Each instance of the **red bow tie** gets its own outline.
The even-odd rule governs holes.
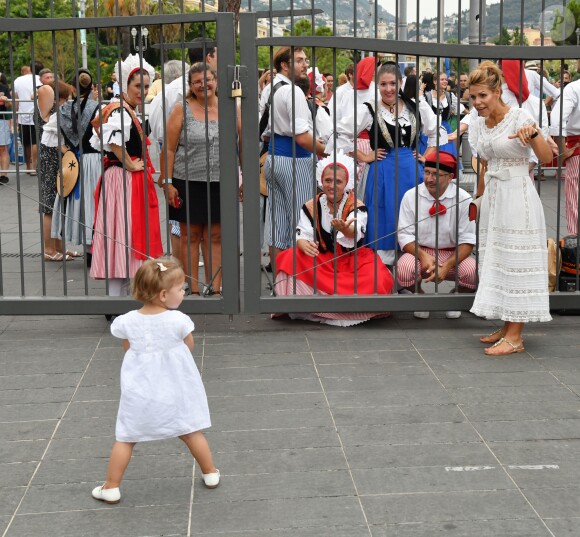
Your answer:
[[[432,206],[429,210],[430,217],[431,216],[442,215],[446,214],[446,207],[441,203],[435,200]]]

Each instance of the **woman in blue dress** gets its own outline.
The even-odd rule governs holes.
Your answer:
[[[357,158],[370,164],[366,182],[364,203],[368,210],[368,218],[366,244],[377,249],[378,254],[386,265],[394,265],[397,246],[396,230],[399,207],[403,196],[407,191],[423,181],[423,171],[414,154],[421,131],[429,138],[428,146],[432,146],[436,137],[437,123],[436,116],[420,92],[418,106],[401,92],[402,75],[396,64],[389,62],[382,65],[377,72],[378,99],[372,99],[357,107],[356,128],[353,132],[354,122],[352,116],[341,120],[336,126],[337,148],[347,152],[353,149],[353,140],[363,131],[368,131],[372,152],[368,153],[357,152]],[[325,152],[332,154],[332,136]]]

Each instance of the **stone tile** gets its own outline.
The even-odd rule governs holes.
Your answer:
[[[437,390],[443,390],[437,380],[431,375],[423,375],[396,376],[392,378],[388,377],[355,377],[333,378],[323,378],[322,383],[326,392],[333,392],[370,391],[388,389],[404,390],[408,391],[412,390],[423,391],[439,389]]]
[[[36,404],[32,403],[22,404],[6,405],[0,406],[0,422],[34,421],[38,421],[56,419],[60,418],[65,412],[68,402],[63,402],[59,403],[52,403]]]
[[[559,385],[559,382],[549,372],[522,372],[490,373],[479,372],[475,374],[439,374],[438,378],[446,388],[492,387],[516,387],[520,386]]]
[[[17,462],[0,464],[1,486],[4,487],[23,487],[27,486],[38,464],[37,462],[25,462],[23,463]]]
[[[217,495],[212,491],[204,489],[196,492],[195,504],[204,503],[223,502],[225,494],[228,502],[232,502],[302,498],[317,498],[354,496],[355,490],[349,472],[345,470],[317,471],[311,470],[307,472],[298,472],[267,474],[262,473],[251,475],[225,476],[220,484],[221,494]]]
[[[0,391],[0,405],[11,405],[29,403],[39,404],[40,403],[56,403],[70,401],[75,389],[74,387],[67,387],[65,388],[56,388],[9,390]]]
[[[504,387],[462,388],[452,388],[448,389],[450,396],[458,403],[471,404],[509,402],[513,402],[572,401],[578,400],[578,397],[563,386],[526,386]]]
[[[485,422],[476,422],[473,424],[487,441],[493,441],[545,440],[580,438],[580,421],[577,419],[560,419],[558,420],[503,421]]]
[[[422,353],[423,350],[447,350],[451,355],[461,353],[466,349],[474,350],[479,349],[483,354],[482,345],[477,338],[470,334],[466,335],[454,333],[456,334],[445,337],[425,337],[425,335],[418,335],[410,339],[410,341],[416,349]]]
[[[204,367],[208,369],[220,368],[259,367],[269,367],[273,365],[280,366],[301,366],[312,365],[312,357],[311,353],[305,352],[302,353],[291,352],[287,353],[273,354],[239,354],[207,357],[204,362]]]
[[[549,464],[558,463],[562,461],[577,461],[580,457],[580,439],[573,439],[555,440],[550,439],[546,440],[540,440],[509,442],[489,442],[489,446],[503,464]]]
[[[399,423],[403,424],[424,423],[465,422],[465,418],[456,405],[418,405],[414,406],[402,406],[347,408],[333,408],[332,415],[337,426],[378,425],[383,425]]]
[[[9,516],[0,516],[0,531],[3,534],[9,523],[11,519],[11,517]]]
[[[74,358],[51,358],[46,357],[41,361],[16,361],[12,360],[2,362],[1,370],[4,375],[38,375],[45,374],[82,373],[86,368],[88,362],[88,358],[72,357]]]
[[[268,500],[245,502],[227,502],[225,497],[222,502],[198,503],[199,496],[195,496],[194,501],[191,530],[194,535],[210,530],[215,533],[234,534],[238,532],[263,531],[272,528],[282,529],[327,527],[330,521],[334,526],[360,526],[365,524],[358,500],[354,497],[343,496],[334,498],[298,498],[282,500]]]
[[[76,387],[81,377],[81,373],[58,373],[56,374],[38,374],[20,375],[0,376],[0,391],[7,391],[27,389],[48,388]]]
[[[362,426],[338,427],[338,432],[344,446],[361,446],[403,444],[433,444],[441,442],[455,443],[460,442],[479,442],[479,437],[468,423],[439,423],[437,424],[398,424],[379,426]]]
[[[552,373],[559,381],[565,384],[572,385],[580,385],[580,366],[577,366],[577,369],[575,371],[567,370],[561,371],[563,370],[553,370]]]
[[[212,430],[217,431],[225,431],[271,429],[293,429],[303,427],[311,428],[316,427],[332,427],[332,421],[330,412],[325,408],[318,409],[299,409],[268,411],[242,412],[212,412]]]
[[[519,354],[509,360],[491,359],[478,353],[477,356],[473,356],[468,359],[462,359],[438,361],[432,360],[428,358],[426,360],[437,376],[442,376],[446,374],[458,374],[499,373],[524,372],[531,372],[546,371],[546,367],[541,361],[533,359],[526,355]]]
[[[107,471],[108,457],[95,458],[57,460],[49,459],[43,461],[34,477],[34,485],[55,485],[59,484],[97,482],[104,479]],[[127,481],[132,480],[157,479],[177,477],[182,478],[191,478],[194,461],[189,453],[165,455],[133,455],[123,480],[123,490]],[[107,445],[110,451],[111,445]]]
[[[328,525],[323,527],[319,526],[306,528],[276,529],[270,529],[262,531],[237,531],[231,536],[240,537],[369,537],[369,531],[367,526],[336,526]],[[213,533],[209,534],[200,529],[201,533],[193,533],[192,536],[222,537],[225,533]]]
[[[31,356],[42,348],[39,359],[44,355],[57,353],[64,357],[68,354],[74,353],[76,356],[77,350],[94,351],[99,343],[100,337],[86,337],[84,338],[75,338],[71,339],[63,338],[56,338],[51,340],[43,339],[40,341],[34,341],[33,339],[27,338],[20,340],[6,340],[2,341],[2,353],[17,352],[28,352]]]
[[[74,402],[90,402],[113,401],[119,402],[120,396],[120,383],[115,384],[100,386],[91,385],[93,386],[85,386],[81,385],[76,391],[74,397]]]
[[[347,352],[312,352],[315,362],[319,365],[357,364],[364,365],[377,365],[395,363],[401,363],[415,365],[424,363],[416,350],[374,350],[366,351],[355,350]]]
[[[252,338],[243,342],[233,343],[223,343],[211,345],[207,345],[204,352],[206,357],[227,355],[252,354],[280,354],[302,352],[309,352],[308,343],[304,339],[296,338],[290,341],[278,341],[272,337],[267,345],[260,342],[254,342]]]
[[[316,371],[312,364],[301,366],[279,366],[257,367],[239,367],[235,368],[207,369],[204,373],[204,382],[218,382],[256,380],[303,379],[316,378]]]
[[[390,351],[413,350],[412,346],[407,338],[402,337],[395,339],[391,338],[381,339],[346,339],[338,337],[336,339],[326,340],[309,339],[310,349],[313,352],[353,352],[360,353],[366,351]]]
[[[261,473],[274,474],[289,472],[320,472],[330,470],[344,470],[348,467],[342,449],[338,447],[317,448],[280,449],[248,451],[222,452],[218,450],[214,452],[214,457],[222,475],[230,476]]]
[[[52,420],[50,421],[34,421],[22,422],[0,423],[0,438],[6,441],[20,441],[46,439],[50,439],[57,424],[57,420]]]
[[[372,537],[440,537],[452,535],[458,537],[550,537],[549,532],[541,521],[536,519],[524,519],[516,520],[510,519],[477,521],[479,520],[455,520],[457,519],[435,523],[400,524],[396,525],[390,524],[371,527]]]
[[[44,452],[49,440],[20,441],[8,441],[0,440],[0,461],[5,463],[38,461]]]
[[[460,520],[534,519],[535,514],[518,491],[506,490],[498,491],[476,491],[446,492],[430,494],[406,494],[400,495],[394,494],[379,496],[364,496],[361,499],[368,521],[371,525],[388,524],[430,523]]]
[[[210,430],[205,434],[211,446],[216,446],[221,452],[281,449],[292,449],[326,447],[339,447],[340,444],[335,430],[330,428],[320,428],[253,431],[221,432],[214,432]]]
[[[27,514],[94,509],[103,505],[90,496],[92,489],[102,483],[102,478],[95,482],[71,483],[52,485],[34,485],[30,487],[19,510],[19,514],[23,515]],[[169,479],[128,480],[122,482],[123,508],[142,506],[181,505],[185,506],[189,503],[191,491],[191,477],[183,478],[173,477]]]
[[[453,471],[443,466],[434,466],[430,467],[423,467],[357,469],[353,470],[353,477],[360,495],[364,496],[373,495],[426,493],[466,491],[507,490],[516,488],[504,471],[498,466],[492,468],[469,471]]]
[[[320,377],[327,378],[377,377],[382,377],[408,375],[431,374],[426,364],[417,362],[419,363],[386,363],[373,365],[357,364],[318,365],[317,368]]]
[[[580,481],[580,469],[577,463],[572,461],[564,461],[556,464],[548,465],[510,465],[505,467],[519,487],[525,491],[529,489],[542,488],[578,488]]]
[[[100,418],[100,417],[95,418],[67,419],[62,419],[60,425],[55,434],[55,439],[74,438],[81,438],[114,436],[115,430],[116,420],[109,417]]]
[[[491,403],[468,405],[460,405],[461,409],[471,421],[509,421],[567,419],[576,419],[580,418],[580,399],[578,402],[570,401],[527,402],[523,403],[514,402],[510,403]]]
[[[115,420],[117,415],[119,404],[118,399],[113,401],[99,401],[97,405],[92,402],[77,402],[75,401],[70,404],[66,412],[66,419],[99,418],[109,418]]]
[[[76,537],[95,534],[95,528],[99,528],[101,534],[117,535],[121,527],[123,537],[138,537],[149,535],[183,536],[187,535],[187,507],[174,505],[162,506],[140,506],[129,509],[125,509],[120,506],[108,506],[98,503],[96,508],[80,512],[56,512],[17,516],[10,529],[10,537],[29,537],[33,535],[41,535],[45,537]],[[90,500],[90,489],[87,494]]]
[[[266,394],[234,396],[209,396],[208,399],[210,411],[212,415],[216,412],[226,412],[234,410],[242,412],[254,412],[266,409],[273,410],[309,409],[322,408],[326,408],[327,404],[323,392],[318,393],[278,394]]]
[[[21,486],[19,487],[2,487],[3,500],[0,504],[0,516],[4,516],[13,515],[14,512],[22,498],[26,490],[26,486]]]
[[[305,379],[286,379],[264,380],[232,381],[227,382],[215,381],[204,382],[206,392],[208,396],[226,396],[256,394],[278,394],[301,393],[316,393],[322,391],[318,378],[307,378]]]
[[[408,388],[393,386],[390,388],[377,389],[373,391],[366,391],[362,389],[358,391],[331,391],[326,393],[330,405],[333,410],[340,407],[361,407],[384,406],[399,405],[403,402],[409,405],[440,405],[453,404],[454,402],[449,394],[439,385],[434,387],[416,391]]]
[[[351,468],[355,469],[374,468],[391,468],[441,466],[482,466],[497,465],[497,461],[487,447],[481,442],[471,442],[469,443],[414,444],[363,446],[345,446],[345,451]]]
[[[580,521],[580,516],[575,518],[550,518],[545,521],[547,525],[554,534],[558,537],[568,536],[572,537],[577,534],[578,529]]]
[[[580,490],[578,486],[569,488],[554,488],[526,489],[524,492],[527,498],[542,518],[568,518],[577,517],[580,510]]]

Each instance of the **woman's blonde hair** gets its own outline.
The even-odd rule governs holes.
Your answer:
[[[163,290],[167,290],[184,280],[185,276],[184,272],[180,264],[171,258],[162,257],[157,259],[145,261],[137,271],[132,284],[132,296],[138,301],[145,303],[153,301],[159,294]]]
[[[469,75],[468,82],[468,86],[477,85],[481,85],[485,86],[492,91],[494,91],[499,88],[501,90],[503,76],[501,70],[494,62],[488,61],[484,61],[474,70]]]

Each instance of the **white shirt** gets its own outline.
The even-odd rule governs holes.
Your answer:
[[[415,241],[415,221],[418,220],[418,245],[437,249],[454,248],[459,244],[476,244],[476,227],[474,221],[469,221],[469,202],[472,198],[466,191],[451,183],[440,197],[439,202],[446,207],[446,213],[438,216],[430,216],[429,211],[433,205],[435,199],[428,191],[424,183],[404,193],[399,212],[398,231],[399,244],[402,250],[406,245]],[[415,214],[415,200],[416,192],[418,192],[418,218]],[[459,230],[456,234],[456,211],[459,211]],[[438,221],[438,242],[436,238],[436,217]],[[459,205],[457,198],[457,190],[459,190]]]
[[[41,140],[42,144],[47,147],[57,147],[59,144],[59,138],[58,127],[57,114],[55,111],[49,118],[48,122],[44,125],[43,130],[43,134]]]
[[[346,83],[339,86],[336,89],[333,96],[328,103],[328,107],[330,111],[330,116],[332,119],[334,112],[333,112],[336,103],[340,103],[341,98],[344,93],[353,90],[353,86],[350,82],[346,82]],[[338,121],[346,111],[342,110],[339,105],[336,112]]]
[[[308,132],[312,133],[312,116],[303,91],[298,87],[293,85],[287,77],[278,73],[275,80],[283,80],[288,83],[279,87],[274,93],[271,104],[269,120],[268,131],[272,133],[272,120],[275,134],[292,137]],[[294,106],[295,108],[294,130],[292,117]]]
[[[580,135],[580,79],[567,84],[563,91],[562,116],[560,116],[560,103],[553,108],[551,114],[551,120],[550,135],[555,136]],[[562,132],[560,135],[560,122],[562,126]]]
[[[375,103],[375,97],[377,102],[380,103],[381,99],[379,91],[375,91],[375,83],[371,81],[370,86],[366,89],[358,89],[355,91],[354,87],[349,84],[345,84],[338,89],[346,86],[345,90],[336,96],[336,121],[337,123],[347,117],[353,117],[353,111],[356,106],[364,104],[366,102]],[[330,117],[333,118],[333,108],[331,108],[329,102]],[[331,102],[335,99],[333,98]]]
[[[106,123],[101,126],[101,130],[103,142],[103,151],[112,151],[110,143],[119,146],[123,146],[130,140],[131,128],[133,121],[131,115],[123,108],[115,110],[111,113]],[[97,150],[101,151],[101,140],[93,128],[93,134],[90,140],[90,145]],[[141,123],[141,118],[137,115],[137,120]],[[121,117],[121,110],[123,115],[123,120]]]
[[[165,107],[166,112],[165,121],[167,121],[174,107],[178,103],[183,103],[184,90],[186,93],[188,88],[187,81],[181,76],[165,86],[165,106],[163,103],[163,91],[156,95],[149,105],[149,123],[151,131],[150,136],[150,140],[157,140],[162,143],[165,137],[165,131],[163,121],[163,111]]]
[[[23,75],[15,79],[13,84],[15,97],[20,100],[29,102],[18,102],[18,123],[25,125],[34,125],[34,119],[33,115],[35,106],[34,101],[35,97],[34,92],[34,80],[36,81],[36,88],[42,86],[40,79],[37,75],[34,79],[32,73],[31,74]]]
[[[370,129],[374,120],[373,116],[366,105],[362,104],[357,107],[357,121],[358,125],[354,126],[354,114],[344,118],[339,122],[337,122],[336,131],[337,138],[336,143],[337,150],[342,150],[346,153],[353,152],[354,140],[361,131]],[[433,111],[424,98],[419,98],[419,111],[421,119],[422,131],[429,139],[428,146],[436,146],[437,118]],[[399,126],[410,125],[409,117],[411,113],[406,106],[399,110]],[[393,125],[392,116],[386,109],[381,106],[379,100],[379,106],[380,112],[385,120]],[[334,136],[330,136],[325,152],[331,155],[334,148]]]
[[[302,207],[296,231],[296,242],[300,239],[304,239],[308,241],[314,241],[314,230],[310,220]],[[331,213],[331,209],[328,206],[326,194],[322,194],[320,198],[321,214],[321,225],[324,230],[330,233],[332,228],[331,221],[334,217]],[[367,225],[368,215],[366,211],[356,210],[357,226],[357,231],[356,238],[360,241],[364,236]],[[355,245],[355,238],[346,238],[342,232],[337,232],[336,237],[336,241],[342,246],[346,248],[353,248]],[[338,205],[336,213],[340,217],[349,194],[345,192],[341,201]],[[347,216],[347,220],[351,218],[355,211],[353,210]]]
[[[525,74],[528,82],[528,88],[531,94],[541,99],[540,90],[540,84],[541,80],[540,76],[538,72],[534,70],[524,69]],[[558,88],[553,85],[543,76],[542,90],[545,94],[555,99],[559,96],[560,92]]]

